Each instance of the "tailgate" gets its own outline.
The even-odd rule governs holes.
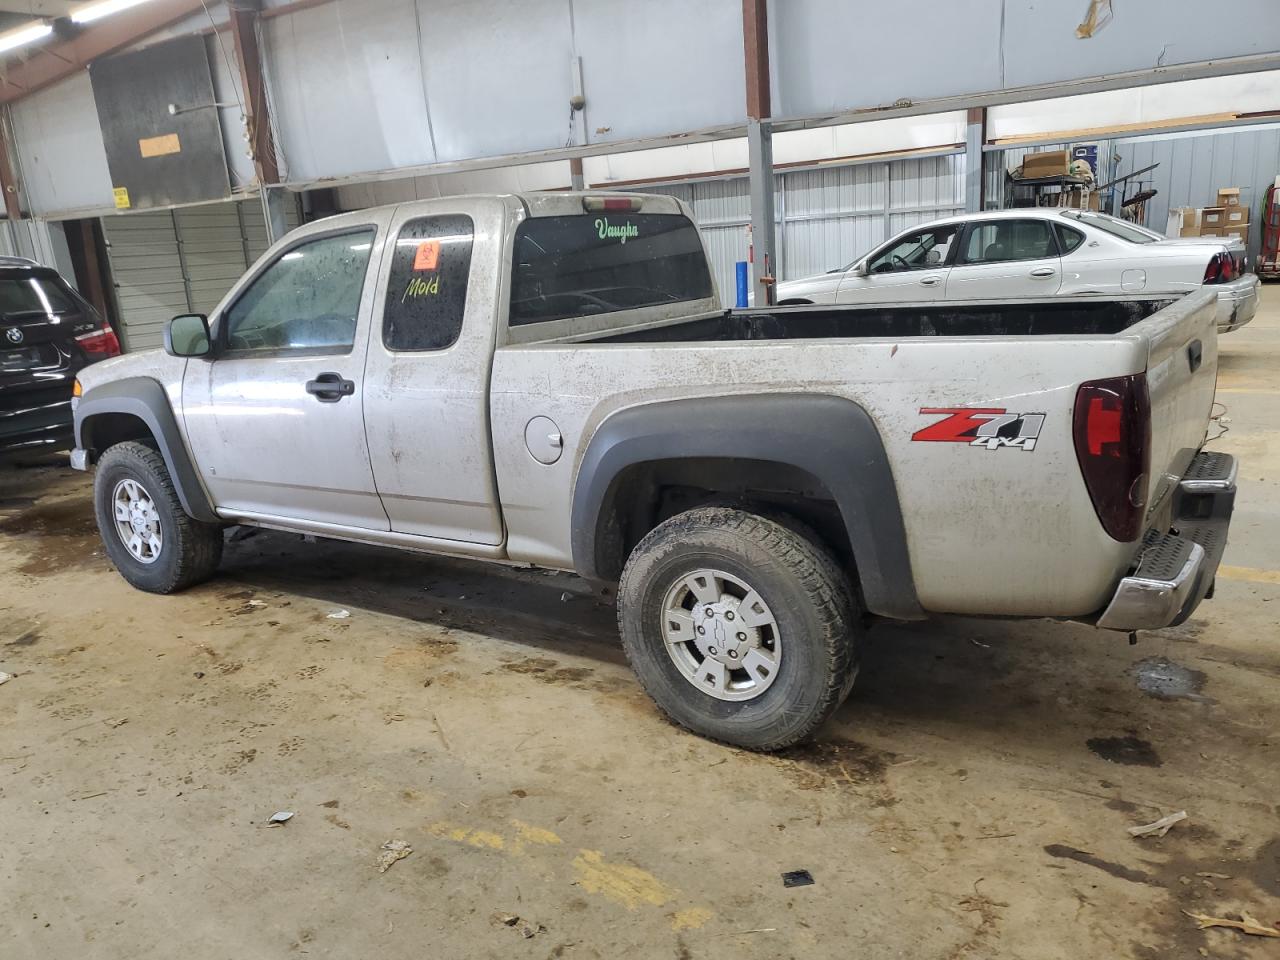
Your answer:
[[[1190,294],[1154,314],[1130,330],[1147,336],[1149,343],[1147,375],[1151,412],[1151,455],[1147,502],[1151,513],[1163,502],[1184,475],[1192,459],[1203,444],[1215,395],[1218,352],[1216,327],[1217,291],[1202,290]]]

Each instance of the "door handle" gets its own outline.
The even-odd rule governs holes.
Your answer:
[[[1029,275],[1033,277],[1040,277],[1040,278],[1053,276],[1056,272],[1053,268],[1049,268],[1039,268],[1031,270]]]
[[[932,286],[940,282],[940,278],[935,276],[931,277],[925,277],[920,280],[921,285]]]
[[[317,398],[320,402],[333,403],[339,401],[342,397],[353,395],[355,390],[354,382],[343,378],[340,374],[332,372],[325,372],[318,375],[317,378],[306,383],[306,391]]]

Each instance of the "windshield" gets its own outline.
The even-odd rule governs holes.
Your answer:
[[[22,315],[50,316],[73,312],[77,309],[70,293],[57,280],[46,277],[28,275],[20,276],[0,277],[0,316],[8,317]]]
[[[697,228],[683,215],[610,213],[606,214],[530,218],[521,223],[515,237],[509,322],[513,326],[595,315],[661,304],[707,299],[713,296],[712,280]]]
[[[1129,242],[1145,244],[1165,239],[1163,236],[1138,225],[1103,214],[1085,211],[1064,211],[1063,216],[1094,227]]]

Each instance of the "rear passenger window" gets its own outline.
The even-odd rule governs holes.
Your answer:
[[[1055,224],[1054,228],[1057,234],[1059,244],[1063,254],[1069,253],[1080,246],[1085,241],[1085,235],[1079,231],[1062,224]]]
[[[465,308],[474,232],[473,220],[467,215],[440,215],[420,218],[407,222],[396,239],[389,276],[384,313],[383,342],[388,349],[396,351],[422,351],[443,349],[453,344],[460,335]]]
[[[999,220],[976,224],[971,227],[966,237],[961,263],[974,264],[1036,259],[1059,256],[1048,222],[1040,220]]]

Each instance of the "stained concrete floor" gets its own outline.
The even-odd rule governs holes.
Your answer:
[[[1280,287],[1269,287],[1260,319],[1222,341],[1220,392],[1231,422],[1214,447],[1241,455],[1240,500],[1218,593],[1184,627],[1144,634],[1133,648],[1121,637],[1063,623],[948,620],[873,630],[855,692],[815,745],[770,758],[712,745],[666,725],[634,684],[619,652],[610,601],[570,578],[264,533],[230,545],[218,579],[174,598],[135,593],[109,567],[96,540],[87,479],[59,466],[0,470],[0,669],[16,675],[0,689],[0,954],[7,959],[277,958],[883,958],[1280,957],[1280,942],[1197,928],[1182,910],[1280,921],[1280,350]],[[1182,809],[1189,816],[1162,839],[1133,840],[1124,829]],[[413,853],[379,873],[381,846],[405,840]],[[784,889],[782,872],[809,870],[813,885]],[[278,809],[297,812],[284,827],[264,823]]]

